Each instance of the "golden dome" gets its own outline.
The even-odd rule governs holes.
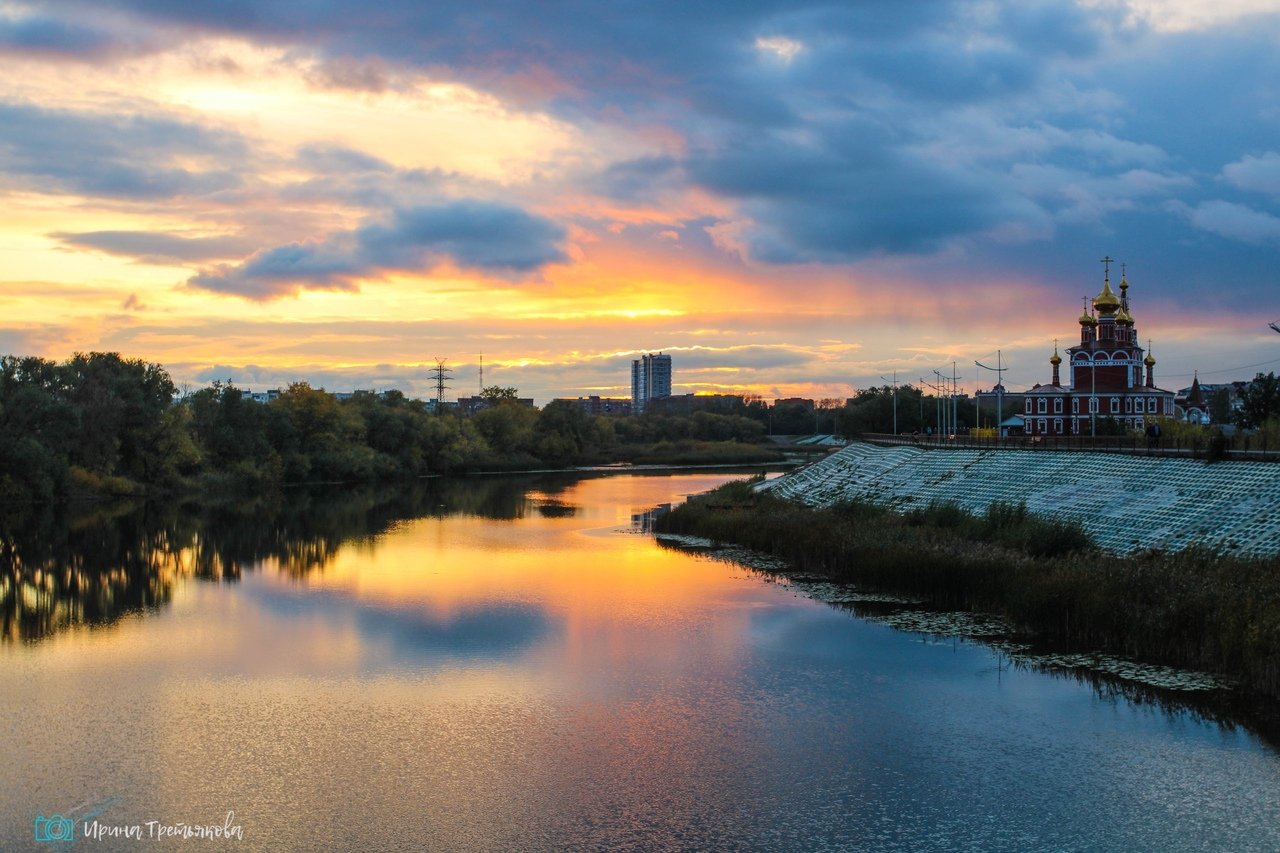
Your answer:
[[[1115,320],[1118,324],[1125,325],[1134,325],[1134,319],[1128,312],[1121,308],[1115,316]]]
[[[1093,305],[1096,310],[1104,316],[1113,315],[1122,304],[1119,298],[1110,287],[1109,279],[1104,279],[1104,288],[1093,300]]]
[[[1052,366],[1056,367],[1061,364],[1062,360],[1058,352],[1057,344],[1055,340],[1055,348],[1054,352],[1049,361]]]
[[[1079,319],[1079,323],[1083,326],[1097,326],[1097,319],[1091,315],[1088,311],[1082,313]]]
[[[1148,352],[1144,360],[1144,364],[1149,367],[1156,365],[1156,360],[1152,354]]]

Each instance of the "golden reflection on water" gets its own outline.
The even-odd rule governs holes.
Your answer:
[[[585,481],[558,497],[570,505],[578,498],[592,510],[567,517],[546,517],[534,513],[518,521],[499,521],[476,517],[425,518],[403,523],[395,531],[370,542],[342,549],[321,573],[308,576],[304,583],[313,588],[344,591],[363,601],[393,605],[413,604],[447,615],[469,604],[498,600],[534,601],[576,618],[609,617],[660,618],[662,613],[699,607],[707,591],[725,586],[720,572],[688,572],[689,557],[656,547],[651,539],[630,530],[631,515],[669,497],[670,482],[637,484],[633,477]],[[701,488],[707,478],[689,478],[675,488]],[[575,537],[590,537],[589,547],[575,547]]]

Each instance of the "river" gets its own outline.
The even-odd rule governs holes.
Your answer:
[[[598,476],[551,475],[440,480],[407,490],[347,490],[219,509],[147,506],[87,520],[43,514],[8,520],[2,571],[0,849],[471,850],[1280,850],[1280,754],[1247,726],[1212,720],[1176,699],[1155,702],[1009,661],[989,645],[900,630],[820,601],[732,562],[661,546],[635,522],[645,510],[715,486],[732,475],[721,472]],[[66,829],[73,820],[74,845],[38,841]],[[229,832],[231,839],[182,840],[192,831]]]

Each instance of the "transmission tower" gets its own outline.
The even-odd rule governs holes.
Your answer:
[[[452,372],[446,368],[447,357],[443,359],[437,357],[435,370],[436,378],[436,389],[437,411],[441,410],[444,402],[444,391],[452,386],[446,385],[446,380],[452,378]]]

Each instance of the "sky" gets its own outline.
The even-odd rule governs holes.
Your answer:
[[[482,353],[485,385],[513,386],[540,403],[565,395],[629,396],[629,362],[645,351],[672,355],[675,391],[843,398],[869,386],[958,374],[962,390],[995,382],[973,362],[1003,360],[1012,390],[1049,380],[1052,347],[1078,342],[1081,300],[1100,291],[1105,255],[1125,265],[1138,332],[1157,358],[1156,383],[1167,388],[1245,378],[1280,367],[1280,245],[1280,5],[1262,0],[916,2],[455,2],[320,0],[58,0],[0,5],[0,352],[63,359],[78,351],[111,351],[164,364],[181,389],[223,380],[257,391],[303,380],[332,391],[393,388],[432,397],[436,359],[448,359],[453,397],[477,392]]]

